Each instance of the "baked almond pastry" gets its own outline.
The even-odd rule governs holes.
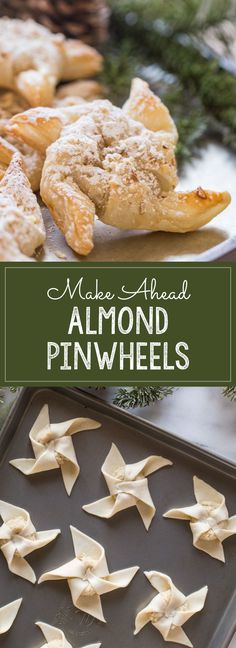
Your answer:
[[[143,221],[150,209],[151,190],[158,197],[164,192],[174,188],[177,180],[173,141],[171,137],[149,131],[141,124],[125,115],[124,111],[115,107],[108,101],[96,101],[89,104],[89,111],[72,124],[61,131],[60,138],[48,148],[41,181],[41,196],[51,212],[57,224],[64,234],[67,242],[78,254],[87,255],[93,249],[93,233],[94,219],[96,215],[106,223],[112,219],[114,224],[125,226],[127,211],[142,209]],[[131,218],[133,229],[137,226],[137,219]]]
[[[107,224],[122,229],[135,229],[183,233],[195,230],[207,223],[230,204],[230,195],[226,192],[213,192],[199,188],[190,192],[175,192],[178,181],[176,168],[175,151],[177,136],[176,128],[167,108],[151,91],[146,82],[136,78],[132,84],[130,96],[123,109],[119,109],[106,100],[96,101],[79,106],[71,106],[58,109],[35,109],[18,115],[11,120],[9,132],[42,153],[47,153],[41,180],[41,197],[50,210],[56,223],[63,233],[69,246],[79,254],[86,255],[93,249],[93,230],[95,215]]]
[[[57,628],[45,623],[37,622],[36,624],[40,629],[46,641],[41,648],[72,648],[72,646],[67,640],[64,633],[61,629]],[[83,648],[100,648],[102,643],[97,643],[92,644]]]
[[[39,191],[41,178],[45,155],[43,154],[34,147],[33,148],[23,140],[14,135],[9,126],[10,119],[17,114],[29,109],[30,107],[27,101],[23,99],[20,95],[12,91],[0,91],[0,179],[4,174],[14,153],[19,151],[24,159],[27,175],[30,181],[31,186],[34,192]],[[80,95],[80,84],[82,84],[81,93],[86,95],[86,87],[83,91],[83,85],[88,83],[87,94],[92,93],[93,85],[99,89],[100,85],[94,81],[84,81],[66,84],[56,92],[53,102],[53,106],[59,108],[79,105],[85,101]],[[71,95],[72,89],[75,94]]]
[[[25,144],[36,150],[45,156],[47,148],[60,137],[62,129],[66,126],[77,121],[82,116],[89,113],[92,105],[80,98],[71,105],[64,105],[65,97],[56,101],[57,105],[54,107],[43,107],[33,108],[14,116],[10,121],[6,128],[7,135],[15,138]]]
[[[101,67],[102,57],[97,51],[80,41],[75,40],[71,41],[64,38],[62,34],[54,35],[44,27],[31,20],[10,19],[6,17],[0,19],[0,65],[1,69],[0,86],[19,92],[28,102],[31,106],[50,105],[54,96],[56,87],[60,80],[69,81],[90,76],[97,73]]]
[[[30,107],[28,103],[22,96],[17,93],[10,90],[0,89],[0,135],[5,135],[5,128],[9,121],[13,116],[26,110]]]
[[[0,608],[0,634],[3,634],[7,632],[12,626],[18,613],[20,607],[23,599],[21,598],[20,598]]]
[[[208,587],[206,586],[186,596],[175,586],[171,578],[165,574],[155,571],[144,572],[151,585],[158,593],[151,601],[148,605],[139,612],[136,617],[134,634],[136,635],[150,622],[160,633],[165,641],[172,642],[193,648],[193,645],[182,627],[192,616],[201,611],[204,607],[208,591]]]
[[[39,152],[12,137],[8,139],[0,137],[0,179],[3,177],[14,155],[15,154],[20,153],[24,161],[25,171],[30,183],[32,190],[35,192],[39,191],[44,161],[44,156]]]
[[[28,261],[38,247],[43,245],[46,237],[41,211],[36,198],[32,190],[24,168],[24,163],[19,153],[15,153],[4,176],[0,182],[0,261],[12,261],[21,260]]]
[[[59,100],[67,98],[76,97],[81,98],[85,100],[90,101],[98,99],[103,98],[106,91],[103,85],[97,81],[93,80],[81,80],[61,85],[57,90],[55,97],[54,104],[55,106],[55,100]],[[17,112],[22,112],[21,110]]]

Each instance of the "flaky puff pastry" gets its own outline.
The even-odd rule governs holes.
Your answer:
[[[55,96],[54,105],[56,100],[59,100],[73,97],[78,97],[88,101],[90,101],[102,98],[105,95],[106,91],[105,87],[97,81],[93,80],[82,80],[64,84],[58,88]],[[17,112],[23,112],[22,111]]]
[[[187,596],[177,589],[170,577],[162,573],[154,571],[144,572],[151,585],[159,592],[146,607],[138,613],[135,623],[135,636],[150,622],[161,634],[165,641],[177,643],[193,648],[193,644],[189,639],[182,627],[191,617],[202,610],[204,606],[208,590],[207,586]]]
[[[115,107],[108,101],[95,101],[90,104],[90,110],[74,123],[62,130],[60,138],[47,149],[46,158],[41,181],[41,196],[50,210],[57,224],[64,234],[67,242],[78,254],[87,255],[93,249],[93,228],[95,215],[105,222],[108,214],[115,220],[122,214],[122,224],[128,216],[128,211],[142,209],[145,218],[149,210],[151,196],[156,193],[156,197],[174,187],[177,181],[174,153],[172,141],[160,134],[149,131],[139,123],[126,116],[123,111]],[[133,222],[134,228],[137,222]]]
[[[105,623],[101,601],[101,596],[105,594],[121,588],[126,588],[131,582],[139,568],[137,567],[132,567],[111,573],[109,572],[104,548],[92,538],[88,536],[71,526],[71,531],[74,548],[75,557],[69,562],[52,571],[43,574],[39,579],[39,583],[47,581],[67,580],[74,606],[84,612]]]
[[[104,498],[82,507],[86,512],[96,516],[108,519],[112,517],[117,513],[131,507],[136,506],[146,529],[148,530],[156,511],[149,489],[148,481],[147,477],[154,472],[164,467],[172,464],[172,462],[160,456],[151,456],[134,464],[126,464],[121,454],[113,443],[111,449],[102,467],[102,474],[103,474],[110,492],[110,496]]]
[[[39,246],[43,245],[46,236],[40,208],[30,186],[25,170],[23,161],[19,153],[14,154],[7,170],[0,182],[0,260],[5,261],[28,260]]]
[[[194,492],[197,503],[189,507],[171,509],[163,516],[167,518],[177,519],[190,521],[190,526],[193,536],[193,545],[198,549],[208,554],[215,559],[225,562],[225,558],[223,546],[223,541],[236,534],[236,515],[229,517],[229,515],[224,496],[208,484],[195,476],[193,480]]]
[[[56,102],[56,106],[52,107],[45,107],[33,108],[14,116],[10,121],[6,128],[6,132],[8,136],[12,136],[31,147],[45,156],[47,148],[60,137],[62,129],[66,126],[77,121],[80,117],[89,113],[91,109],[90,104],[81,98],[77,98],[77,101],[70,105],[64,105],[65,98],[59,98]]]
[[[100,71],[102,58],[98,52],[80,41],[72,40],[66,40],[62,34],[53,35],[44,27],[31,20],[22,20],[16,19],[0,18],[0,61],[1,73],[0,86],[18,91],[28,101],[31,106],[50,105],[54,96],[56,86],[60,80],[72,80],[89,76]]]
[[[47,151],[41,184],[41,195],[70,246],[78,253],[85,256],[93,249],[93,223],[96,215],[105,223],[123,229],[136,229],[184,233],[194,230],[208,222],[229,204],[231,198],[227,192],[211,192],[200,188],[188,193],[174,191],[178,181],[175,160],[176,129],[167,109],[151,91],[146,83],[140,79],[133,82],[129,99],[121,111],[108,101],[95,101],[83,106],[64,108],[64,113],[51,109],[25,112],[11,120],[11,132],[31,146],[42,152]]]
[[[60,533],[60,529],[56,529],[38,532],[32,522],[29,513],[24,509],[0,500],[0,513],[3,523],[0,527],[0,548],[8,564],[9,571],[35,584],[36,578],[35,573],[24,557],[52,542]]]
[[[27,476],[32,475],[50,470],[61,469],[62,478],[68,495],[70,495],[73,487],[80,473],[80,469],[75,452],[72,437],[75,433],[99,428],[101,424],[93,419],[80,417],[57,423],[50,423],[48,404],[45,404],[42,408],[31,429],[29,435],[35,457],[33,458],[17,459],[10,461],[10,464]]]
[[[37,192],[40,187],[42,172],[44,161],[44,156],[36,150],[33,149],[26,144],[13,138],[5,139],[7,138],[0,137],[0,179],[2,179],[15,153],[20,153],[22,158],[23,158],[25,171],[31,185],[32,191]]]
[[[35,623],[40,629],[44,636],[47,641],[40,648],[72,648],[72,646],[67,640],[63,631],[46,623],[40,622]],[[100,648],[102,643],[97,643],[95,644],[88,645],[83,648]]]
[[[20,598],[0,608],[0,635],[6,633],[12,626],[18,613],[20,607],[22,603],[23,598]]]

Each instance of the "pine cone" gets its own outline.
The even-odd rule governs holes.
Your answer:
[[[68,37],[73,37],[78,38],[92,45],[98,45],[105,41],[107,34],[109,11],[105,0],[23,0],[2,0],[0,4],[0,16],[8,16],[12,18],[31,18],[47,27],[54,32],[62,32]]]

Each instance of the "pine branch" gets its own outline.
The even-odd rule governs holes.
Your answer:
[[[230,398],[231,401],[236,401],[236,386],[232,387],[228,387],[224,388],[223,395],[229,398]]]
[[[178,78],[171,75],[158,65],[149,65],[150,61],[146,57],[145,52],[140,48],[134,52],[132,40],[126,38],[117,46],[113,41],[109,43],[104,53],[105,61],[103,73],[101,79],[103,83],[107,88],[109,99],[117,105],[122,106],[129,94],[131,82],[134,76],[140,76],[149,82],[153,91],[160,96],[169,109],[176,123],[179,135],[179,139],[176,152],[177,159],[180,164],[194,154],[203,142],[209,126],[207,113],[199,100],[188,92]],[[186,104],[189,108],[186,114]]]
[[[223,69],[218,59],[206,56],[205,51],[200,49],[188,34],[174,35],[170,37],[170,33],[161,25],[160,21],[150,22],[140,16],[133,22],[128,19],[122,9],[123,3],[113,6],[111,27],[113,42],[119,45],[123,39],[129,39],[131,48],[136,50],[136,58],[141,58],[144,51],[146,60],[153,64],[157,63],[170,73],[176,75],[180,84],[184,90],[182,101],[182,110],[188,122],[188,131],[196,136],[195,140],[198,140],[197,133],[198,128],[191,127],[191,111],[195,101],[199,102],[200,109],[200,115],[203,119],[204,128],[218,137],[225,144],[236,150],[236,122],[234,106],[236,105],[236,76]],[[188,94],[189,101],[185,101]],[[180,141],[180,146],[185,143]],[[200,119],[198,123],[200,128]]]
[[[138,20],[142,20],[146,22],[144,23],[158,21],[163,30],[168,30],[169,34],[180,33],[190,33],[194,34],[210,27],[216,27],[220,25],[224,19],[232,19],[235,15],[235,5],[234,0],[177,0],[167,0],[137,0],[108,0],[112,9],[122,16],[127,15],[129,23],[133,23]]]
[[[167,396],[173,394],[173,388],[169,387],[156,387],[148,386],[145,387],[119,388],[117,393],[113,401],[114,404],[124,409],[134,408],[141,407],[145,407],[162,400]]]
[[[0,404],[1,406],[4,402],[4,395],[3,391],[4,389],[8,389],[9,388],[4,387],[0,385]],[[19,387],[9,387],[10,392],[15,393],[21,388]]]

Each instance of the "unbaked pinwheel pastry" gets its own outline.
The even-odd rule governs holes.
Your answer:
[[[37,532],[31,520],[29,513],[24,509],[0,500],[0,515],[4,523],[0,527],[0,548],[8,564],[9,571],[33,583],[37,581],[33,570],[25,558],[29,554],[45,546],[54,540],[60,533],[60,529],[56,529]]]
[[[143,460],[133,464],[126,464],[121,454],[115,444],[113,443],[110,451],[101,469],[106,481],[111,496],[109,496],[90,504],[83,506],[84,510],[89,513],[104,518],[110,518],[120,511],[131,507],[136,506],[147,530],[148,530],[155,514],[156,510],[149,491],[148,481],[147,476],[167,465],[172,465],[172,462],[160,456],[151,456]]]
[[[6,633],[10,629],[14,622],[17,615],[23,599],[21,598],[20,598],[0,608],[0,635]]]
[[[46,235],[40,208],[30,186],[25,170],[24,163],[19,153],[15,153],[12,158],[6,172],[0,182],[0,261],[13,261],[17,260],[26,261],[34,254],[37,248],[43,245]]]
[[[40,622],[37,622],[36,625],[40,628],[47,642],[40,648],[72,648],[72,646],[66,639],[64,632],[61,630],[48,624]],[[97,643],[92,644],[83,648],[100,648],[102,643]]]
[[[31,20],[10,19],[5,17],[0,19],[0,58],[1,74],[0,85],[18,92],[26,99],[31,106],[50,105],[54,96],[56,86],[60,80],[70,81],[93,75],[101,69],[102,58],[98,52],[80,41],[73,40],[66,40],[62,34],[53,35],[44,27]]]
[[[34,452],[35,458],[15,459],[9,463],[26,475],[31,475],[54,469],[61,469],[62,476],[67,493],[70,495],[73,487],[80,471],[73,444],[72,437],[75,433],[99,428],[101,424],[94,420],[87,418],[80,417],[57,423],[50,423],[48,404],[45,404],[41,410],[30,431],[29,436],[32,446]]]
[[[236,515],[229,518],[229,514],[226,505],[224,496],[209,485],[195,476],[193,480],[194,491],[197,503],[194,505],[182,508],[177,508],[169,510],[163,517],[184,520],[190,520],[190,526],[193,536],[193,545],[198,549],[225,563],[225,558],[223,546],[223,541],[236,533]]]
[[[135,624],[135,630],[134,634],[136,635],[150,622],[161,634],[165,641],[177,643],[194,648],[182,627],[192,616],[203,609],[205,602],[208,590],[207,586],[187,596],[177,589],[169,576],[156,571],[144,572],[151,584],[158,593],[146,607],[137,614]]]
[[[101,621],[106,622],[103,613],[101,601],[102,595],[117,589],[127,587],[134,577],[139,567],[132,567],[115,572],[109,573],[104,549],[98,542],[71,526],[70,527],[74,546],[75,558],[54,570],[43,574],[39,579],[39,583],[54,580],[67,580],[71,594],[73,603],[75,607]]]

